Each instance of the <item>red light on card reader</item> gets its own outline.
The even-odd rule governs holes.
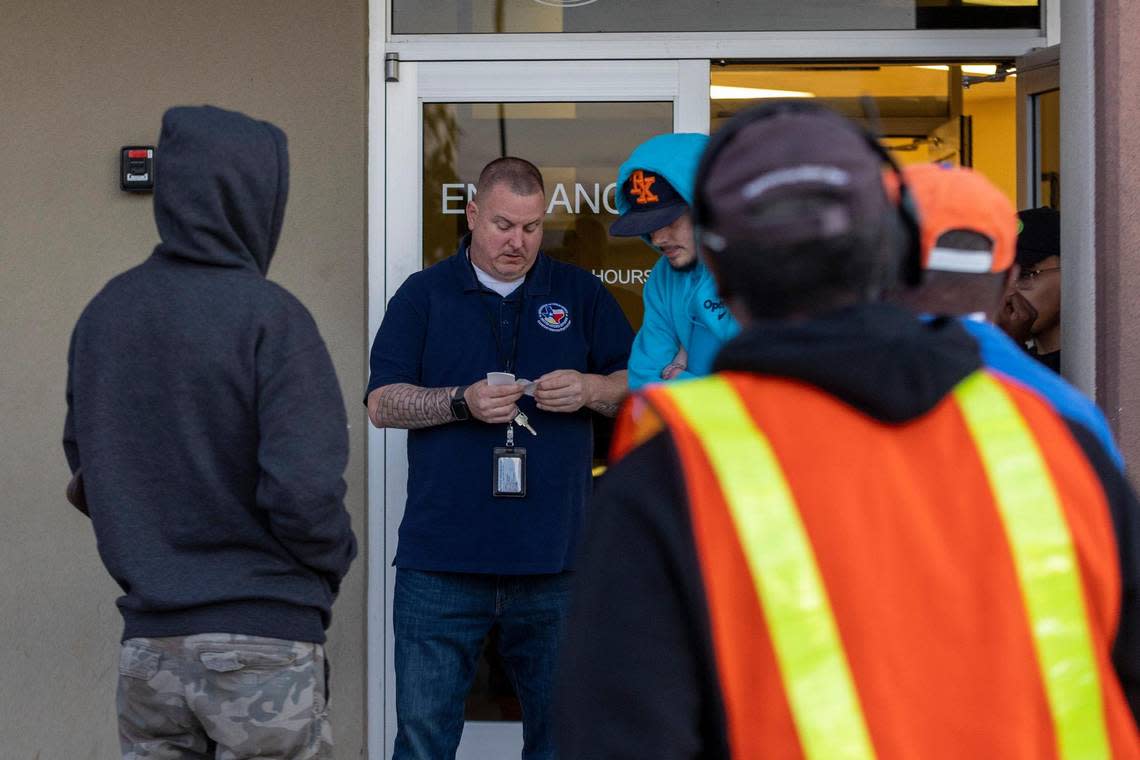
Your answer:
[[[148,151],[144,149],[140,150],[128,150],[127,154],[128,158],[135,159],[142,158],[144,159],[148,157]]]

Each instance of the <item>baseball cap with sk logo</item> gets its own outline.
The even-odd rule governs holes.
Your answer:
[[[610,226],[610,233],[615,236],[633,236],[646,235],[671,224],[688,210],[688,205],[684,199],[666,179],[658,173],[643,169],[635,169],[622,185],[621,191],[628,205],[621,217]]]

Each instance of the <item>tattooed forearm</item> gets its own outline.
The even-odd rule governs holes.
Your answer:
[[[368,413],[371,421],[376,427],[385,428],[417,429],[448,423],[454,420],[450,405],[450,398],[453,388],[425,388],[408,384],[399,383],[376,388],[368,397]]]
[[[622,370],[606,376],[599,376],[595,387],[594,398],[587,406],[591,409],[607,417],[614,417],[618,412],[621,402],[628,393],[628,371]]]
[[[591,409],[605,416],[610,417],[616,416],[620,406],[618,403],[602,402],[597,402],[589,406]]]

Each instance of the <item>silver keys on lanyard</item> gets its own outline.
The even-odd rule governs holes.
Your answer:
[[[530,432],[532,435],[537,436],[537,433],[534,428],[530,425],[527,415],[520,410],[512,421],[512,424],[516,424]]]

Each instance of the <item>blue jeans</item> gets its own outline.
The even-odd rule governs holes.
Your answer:
[[[397,732],[393,760],[439,760],[455,757],[463,729],[465,698],[472,684],[484,640],[493,627],[498,627],[501,657],[521,703],[524,735],[523,760],[552,760],[557,756],[553,745],[552,710],[554,674],[569,594],[568,574],[508,576],[427,572],[398,568],[395,582],[394,613]]]

